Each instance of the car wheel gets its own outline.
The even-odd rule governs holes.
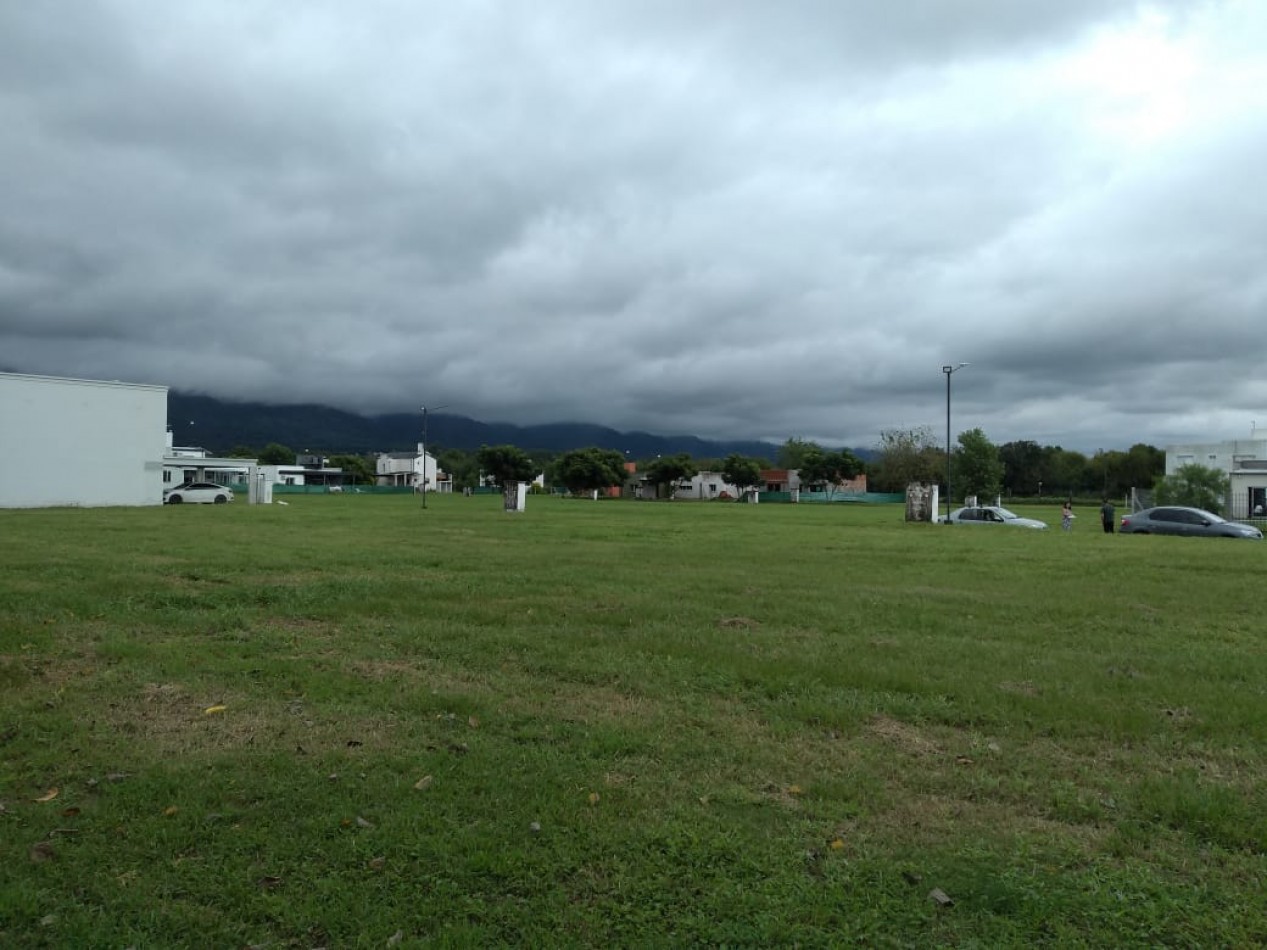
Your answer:
[[[171,504],[181,504],[182,500],[181,496],[177,495],[171,495],[166,503]]]
[[[223,495],[217,495],[214,500],[214,504],[222,504],[227,503],[227,496]]]

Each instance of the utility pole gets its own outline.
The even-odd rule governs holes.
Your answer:
[[[427,489],[428,485],[426,445],[427,441],[427,432],[428,412],[448,408],[448,404],[429,407],[421,406],[422,418],[422,435],[420,444],[422,473],[422,509],[427,509]]]

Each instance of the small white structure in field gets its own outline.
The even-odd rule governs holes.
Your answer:
[[[163,386],[6,373],[0,373],[0,503],[0,507],[21,508],[64,506],[137,506],[162,504],[168,387]]]

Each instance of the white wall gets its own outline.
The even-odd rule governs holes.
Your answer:
[[[0,507],[156,505],[162,504],[162,473],[166,441],[168,387],[0,373]]]
[[[1166,449],[1165,475],[1170,475],[1183,465],[1194,464],[1228,473],[1239,467],[1238,463],[1246,460],[1267,459],[1267,439],[1250,439],[1208,443],[1169,445]]]

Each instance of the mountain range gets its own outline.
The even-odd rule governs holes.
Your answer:
[[[366,416],[316,404],[285,405],[224,401],[212,397],[173,390],[168,393],[168,417],[175,445],[202,447],[214,453],[225,453],[240,445],[257,450],[270,443],[278,443],[298,452],[328,455],[414,450],[423,437],[421,412]],[[594,424],[558,423],[529,426],[483,422],[453,413],[427,413],[427,450],[433,453],[449,449],[475,451],[482,445],[512,444],[528,452],[560,452],[593,446],[625,452],[634,460],[684,452],[695,458],[722,458],[732,453],[774,461],[780,446],[761,440],[709,440],[687,435],[658,435],[645,432],[623,432]]]

